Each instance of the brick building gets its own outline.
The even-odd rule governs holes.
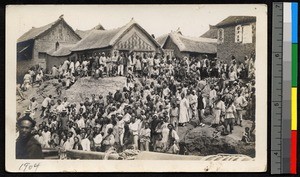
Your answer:
[[[230,60],[232,56],[235,56],[237,60],[244,60],[245,55],[250,56],[255,54],[256,38],[256,17],[250,16],[230,16],[225,19],[219,23],[213,26],[210,26],[209,30],[200,37],[217,38],[218,42],[217,47],[217,57],[226,61]]]

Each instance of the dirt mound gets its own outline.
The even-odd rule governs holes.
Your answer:
[[[65,93],[62,93],[63,96],[68,96],[70,102],[78,102],[82,101],[85,97],[91,97],[92,94],[98,95],[102,94],[103,96],[108,95],[108,92],[112,92],[112,93],[116,92],[117,89],[121,89],[125,86],[126,82],[126,78],[124,77],[123,77],[101,78],[97,80],[88,77],[84,78],[79,78],[74,85],[72,85],[70,89],[66,90]]]
[[[255,157],[255,143],[248,144],[244,144],[246,143],[240,141],[241,139],[243,127],[236,127],[232,134],[225,136],[221,136],[214,138],[213,136],[215,129],[206,125],[205,127],[198,127],[194,128],[189,124],[185,127],[179,127],[178,133],[180,137],[180,141],[185,143],[187,149],[191,155],[199,155],[204,156],[209,155],[213,155],[221,153],[236,154],[242,154],[247,155],[251,157]],[[249,122],[245,122],[244,125],[249,124]]]

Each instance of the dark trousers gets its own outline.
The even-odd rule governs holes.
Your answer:
[[[229,130],[230,133],[232,133],[234,121],[234,118],[225,118],[224,122],[225,132],[228,133],[228,124],[230,129]]]
[[[46,107],[42,106],[42,112],[40,116],[41,117],[45,116],[44,115],[44,113],[46,109]]]

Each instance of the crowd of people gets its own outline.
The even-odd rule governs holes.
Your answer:
[[[253,132],[255,128],[255,55],[247,56],[242,59],[236,59],[233,55],[230,62],[226,62],[221,58],[209,58],[205,54],[201,59],[193,57],[187,57],[179,58],[160,55],[154,55],[145,53],[141,55],[129,54],[114,52],[112,56],[103,53],[78,61],[65,60],[59,67],[55,66],[48,72],[52,79],[58,79],[63,85],[57,90],[59,97],[54,99],[51,94],[45,98],[42,103],[37,103],[36,98],[31,98],[26,115],[36,120],[39,119],[41,123],[35,126],[34,136],[43,148],[59,148],[65,150],[77,150],[105,152],[112,148],[119,152],[129,149],[170,153],[175,154],[186,154],[184,144],[180,140],[178,133],[179,127],[189,124],[202,127],[209,126],[214,128],[220,132],[223,137],[233,132],[235,126],[243,126],[242,122],[245,118],[253,121],[253,125],[245,128],[245,133],[241,134],[241,140],[247,142],[254,141]],[[94,80],[103,77],[115,77],[122,76],[128,78],[125,86],[114,93],[111,92],[107,95],[92,95],[79,102],[70,103],[67,97],[60,98],[62,89],[68,89],[80,77],[89,77]],[[36,73],[31,70],[24,77],[24,84],[20,87],[28,89],[30,84],[43,82],[43,74],[42,69],[37,69]],[[208,117],[212,117],[211,121],[207,123]],[[38,108],[42,113],[37,115]],[[16,116],[21,117],[20,113]]]

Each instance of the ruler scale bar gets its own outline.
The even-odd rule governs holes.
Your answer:
[[[282,132],[281,126],[282,128],[282,93],[283,81],[282,77],[283,53],[282,41],[283,41],[283,2],[273,2],[272,31],[272,93],[271,118],[272,116],[271,125],[271,174],[280,174],[282,171],[282,136],[281,132]]]

